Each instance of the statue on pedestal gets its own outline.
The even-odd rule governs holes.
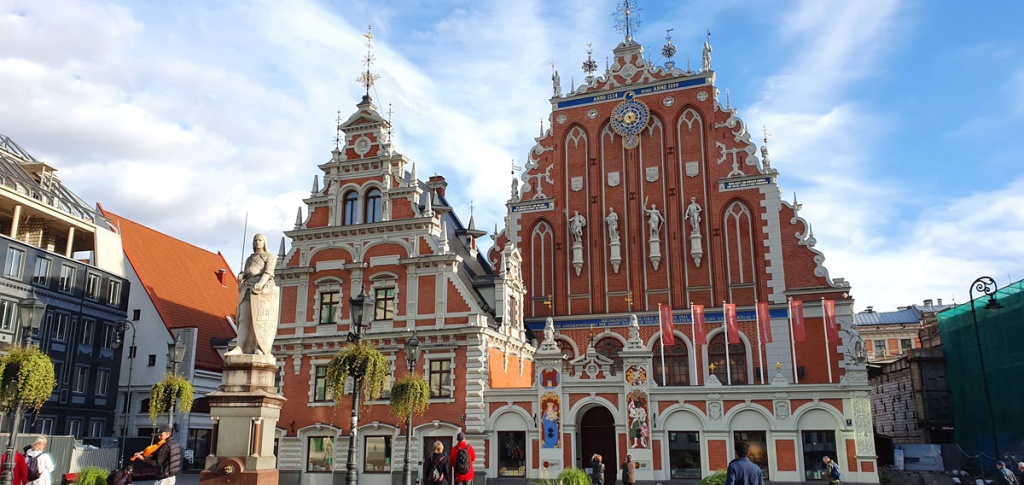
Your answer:
[[[262,234],[255,234],[253,241],[253,253],[246,260],[238,279],[239,283],[239,301],[235,320],[238,329],[237,346],[229,351],[227,355],[253,354],[272,356],[272,347],[278,324],[279,292],[274,280],[274,271],[278,257],[267,250],[267,238]]]

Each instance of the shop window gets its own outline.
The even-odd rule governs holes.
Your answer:
[[[819,480],[828,478],[828,472],[823,461],[823,457],[828,456],[832,459],[836,459],[836,440],[834,431],[802,431],[803,460],[805,469],[805,480]]]
[[[700,447],[699,432],[683,431],[669,431],[669,451],[670,471],[672,479],[700,479],[702,466]]]
[[[747,368],[746,349],[743,344],[730,344],[728,348],[728,367],[726,363],[725,332],[720,332],[713,337],[709,343],[708,348],[709,367],[714,364],[714,374],[722,384],[740,385],[748,383],[747,376]]]
[[[309,437],[307,440],[307,464],[306,471],[312,473],[329,473],[332,471],[333,457],[334,452],[333,447],[333,441],[331,437]]]
[[[391,457],[392,445],[390,436],[366,436],[364,444],[364,473],[391,473]]]
[[[689,385],[689,372],[687,347],[681,338],[676,337],[675,344],[664,349],[664,379],[667,383],[663,382],[662,361],[662,352],[660,340],[654,347],[653,364],[653,377],[659,386],[684,386]]]
[[[759,466],[762,470],[765,479],[769,479],[769,460],[766,436],[765,431],[734,431],[734,443],[740,441],[746,441],[750,444],[748,459]]]
[[[498,448],[499,452],[498,461],[498,477],[525,477],[526,469],[525,451],[526,447],[525,432],[519,431],[502,431],[498,433]]]

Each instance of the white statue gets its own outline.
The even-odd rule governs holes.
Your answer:
[[[655,204],[651,204],[651,209],[646,209],[644,210],[648,217],[648,223],[650,231],[650,235],[652,239],[658,239],[660,228],[664,221],[660,213],[657,209]]]
[[[266,237],[262,234],[255,234],[253,241],[253,253],[247,259],[238,277],[239,285],[239,301],[235,320],[238,330],[236,347],[226,353],[229,355],[251,354],[260,355],[272,355],[272,347],[278,326],[279,293],[274,280],[274,272],[278,257],[268,251]]]
[[[545,321],[544,332],[544,342],[554,342],[554,329],[553,320],[551,317],[547,317]]]
[[[696,201],[695,196],[690,198],[691,203],[687,207],[686,212],[686,216],[689,220],[693,232],[699,233],[699,225],[701,221],[701,215],[702,210],[700,206]]]
[[[553,93],[554,97],[561,97],[561,92],[560,77],[557,70],[555,70],[552,76],[553,86]]]
[[[635,340],[639,339],[639,325],[637,316],[635,314],[631,314],[629,318],[629,340]]]
[[[711,58],[712,48],[709,42],[710,38],[710,33],[707,40],[704,44],[702,59],[703,57],[703,71],[707,71],[711,70]]]
[[[611,241],[619,241],[619,236],[617,226],[618,216],[614,210],[614,208],[609,207],[609,212],[605,219],[607,225],[609,237]]]
[[[586,220],[578,211],[574,211],[574,215],[568,218],[570,231],[574,238],[575,242],[580,243],[582,240],[582,232],[583,228],[586,224]]]

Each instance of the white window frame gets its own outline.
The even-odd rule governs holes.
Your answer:
[[[52,269],[52,259],[41,256],[37,256],[33,276],[33,284],[46,285]],[[45,263],[44,268],[41,268],[41,263]],[[44,269],[44,272],[39,270]]]
[[[90,367],[86,365],[76,365],[75,370],[75,377],[72,384],[72,392],[76,394],[85,394],[88,389],[88,384]]]
[[[95,321],[91,319],[82,319],[81,332],[80,331],[79,345],[92,346],[94,341],[95,327]]]
[[[62,264],[61,269],[61,273],[59,283],[59,291],[71,293],[75,287],[75,279],[77,276],[77,268],[67,264]]]
[[[59,341],[66,341],[68,328],[71,323],[71,319],[70,315],[63,313],[55,312],[56,318],[52,319],[51,334],[51,339]]]
[[[102,281],[101,275],[91,272],[87,272],[85,287],[85,297],[90,299],[97,300],[100,298],[100,288]]]
[[[18,312],[18,302],[13,300],[4,299],[0,299],[0,317],[2,317],[2,330],[11,330],[17,328]]]
[[[97,369],[96,394],[98,396],[106,396],[109,390],[110,370],[108,369]]]
[[[24,260],[27,253],[22,249],[9,246],[5,262],[4,276],[15,279],[20,279],[23,275]]]
[[[120,302],[121,296],[121,282],[116,280],[111,279],[108,283],[108,295],[107,300],[108,304],[114,306],[118,306]]]

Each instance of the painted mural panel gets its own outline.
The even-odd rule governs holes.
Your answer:
[[[549,391],[541,396],[540,403],[543,411],[542,420],[542,448],[548,449],[561,447],[561,427],[560,398],[556,393]]]

